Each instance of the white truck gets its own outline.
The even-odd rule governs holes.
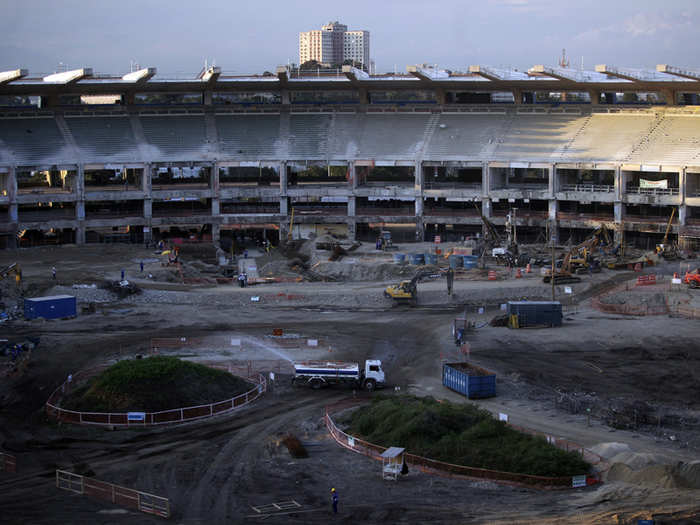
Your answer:
[[[385,374],[381,366],[381,360],[366,360],[362,369],[359,363],[347,362],[313,361],[294,363],[295,374],[293,380],[293,384],[306,384],[315,389],[332,384],[341,383],[351,383],[368,391],[385,386]]]

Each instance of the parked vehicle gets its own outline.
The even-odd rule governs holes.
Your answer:
[[[684,277],[683,282],[691,288],[700,288],[700,268],[692,272],[687,272]]]
[[[293,380],[294,384],[305,384],[316,390],[332,384],[345,383],[370,391],[385,386],[385,374],[381,366],[381,360],[366,360],[362,368],[359,363],[351,362],[336,362],[320,361],[298,362],[294,363],[295,374]]]

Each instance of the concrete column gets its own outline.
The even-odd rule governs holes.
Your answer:
[[[75,199],[75,206],[77,226],[75,232],[75,238],[76,244],[80,245],[85,244],[86,240],[85,213],[85,181],[84,166],[81,164],[77,166],[76,175],[76,182],[74,191]]]
[[[152,198],[152,166],[150,163],[146,163],[143,168],[142,185],[142,190],[146,198]]]
[[[357,189],[358,185],[356,174],[356,170],[355,161],[348,161],[348,168],[347,166],[349,177],[349,185],[352,190]]]
[[[588,93],[591,101],[592,102],[590,103],[595,105],[600,104],[600,99],[601,95],[600,91],[592,90],[591,89]]]
[[[446,104],[446,94],[444,89],[437,88],[436,90],[435,88],[435,93],[437,104],[442,105]]]
[[[419,160],[415,162],[414,169],[414,174],[415,188],[419,193],[422,197],[424,187],[423,189],[424,181],[422,167],[422,161]]]
[[[687,173],[685,167],[680,170],[678,174],[679,180],[679,194],[680,204],[685,204],[687,195]]]
[[[358,240],[357,239],[357,225],[355,220],[349,220],[347,224],[348,228],[348,234],[349,240],[354,241]]]
[[[280,214],[284,216],[288,216],[289,212],[288,198],[286,197],[280,197]]]
[[[359,103],[363,105],[365,105],[369,104],[369,100],[368,91],[366,88],[360,88],[359,91]]]
[[[624,193],[624,175],[621,169],[621,165],[615,166],[614,185],[614,197],[616,201],[621,201]]]
[[[664,90],[660,93],[662,93],[666,101],[666,105],[669,106],[675,106],[677,105],[677,101],[676,92],[672,90]]]
[[[150,199],[144,199],[143,203],[144,205],[144,218],[149,226],[152,218],[152,199],[148,198]]]
[[[205,106],[211,106],[212,104],[212,92],[210,91],[205,91],[204,94],[203,98],[203,102]]]
[[[287,241],[289,233],[289,226],[288,222],[282,221],[279,224],[280,243],[284,243]]]
[[[492,204],[490,198],[486,197],[485,197],[483,198],[482,199],[482,214],[485,218],[489,219],[492,215]]]
[[[559,189],[559,182],[557,179],[557,170],[555,165],[552,165],[547,168],[548,170],[548,190],[551,198],[555,198],[555,196]]]
[[[521,90],[517,89],[513,89],[512,92],[514,98],[514,102],[517,106],[518,105],[522,104],[522,94]]]
[[[211,227],[212,229],[212,242],[216,244],[217,243],[219,243],[220,239],[220,225],[217,223],[212,223]]]
[[[214,163],[211,168],[210,183],[210,188],[212,191],[212,197],[220,198],[220,178],[219,167],[218,163]]]
[[[287,176],[287,161],[280,161],[279,166],[280,192],[280,196],[287,196],[287,183],[288,185]]]
[[[482,197],[485,198],[489,197],[490,187],[489,168],[488,163],[482,163]]]
[[[8,218],[10,225],[10,229],[13,234],[8,237],[8,248],[16,248],[18,241],[17,235],[18,217],[17,190],[17,183],[16,168],[12,166],[8,169],[6,188],[8,195],[9,206],[8,209]]]
[[[678,207],[678,222],[679,226],[684,226],[686,225],[687,217],[687,207],[684,203]]]
[[[289,105],[290,103],[290,98],[288,90],[284,89],[280,91],[281,103],[281,104],[285,105]]]
[[[218,197],[214,197],[211,201],[211,213],[213,217],[217,217],[220,216],[220,200]]]
[[[554,199],[550,199],[549,201],[548,220],[556,222],[557,220],[557,214],[559,206],[558,205],[558,201]]]
[[[622,223],[624,215],[624,204],[621,202],[615,202],[614,205],[614,217],[615,223]]]
[[[355,217],[356,215],[356,197],[351,195],[348,199],[348,203],[347,212],[348,217]]]

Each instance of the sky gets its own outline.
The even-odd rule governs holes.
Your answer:
[[[276,66],[298,61],[298,34],[337,19],[351,29],[370,30],[370,53],[378,74],[395,70],[404,73],[407,65],[427,63],[446,69],[465,71],[472,64],[525,69],[537,64],[556,65],[564,47],[573,67],[591,69],[597,64],[654,69],[659,63],[700,70],[700,47],[697,36],[700,19],[700,0],[433,0],[356,0],[339,2],[334,0],[307,0],[300,2],[285,0],[194,0],[0,0],[0,71],[25,68],[33,75],[55,72],[61,63],[70,69],[92,66],[94,73],[123,74],[129,71],[133,60],[142,67],[157,67],[159,76],[194,77],[206,62],[219,66],[225,74],[242,75],[275,70]]]

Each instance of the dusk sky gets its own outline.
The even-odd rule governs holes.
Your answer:
[[[585,0],[577,2],[562,0],[437,0],[355,0],[351,2],[308,0],[303,2],[269,1],[202,0],[191,2],[166,0],[2,0],[0,7],[0,70],[28,68],[31,74],[54,72],[60,62],[69,68],[90,67],[97,73],[127,73],[133,59],[143,67],[156,66],[160,76],[195,76],[207,59],[231,74],[261,73],[288,62],[298,62],[298,34],[336,19],[350,28],[370,30],[371,56],[376,62],[376,72],[404,71],[408,64],[431,63],[451,70],[466,70],[470,63],[524,69],[537,64],[554,65],[565,47],[573,67],[591,69],[597,64],[653,68],[660,62],[700,70],[697,26],[700,21],[700,0]]]

